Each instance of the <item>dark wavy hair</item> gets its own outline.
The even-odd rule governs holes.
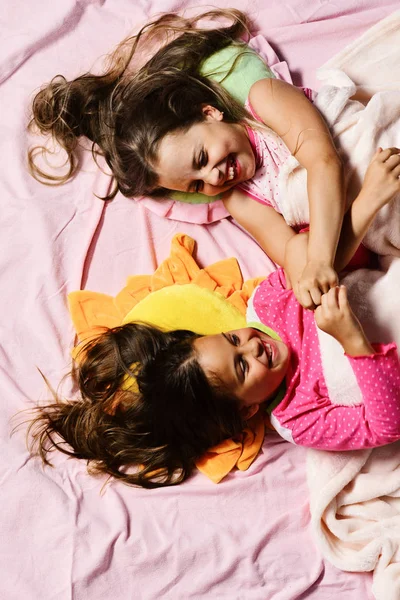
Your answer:
[[[185,330],[166,332],[145,324],[132,323],[108,330],[84,345],[78,355],[73,377],[80,390],[80,399],[64,400],[56,397],[54,403],[36,408],[36,415],[29,425],[30,448],[34,454],[39,454],[45,464],[50,464],[49,453],[55,448],[70,456],[87,460],[90,473],[105,473],[128,484],[150,488],[179,484],[189,477],[197,460],[212,446],[241,432],[244,426],[237,400],[222,389],[219,382],[208,380],[198,362],[193,342],[200,336]],[[136,377],[138,388],[134,391],[128,389],[125,383],[127,374]]]
[[[202,105],[209,104],[224,112],[224,121],[235,123],[245,120],[252,120],[247,112],[220,84],[200,75],[199,71],[203,60],[237,40],[248,30],[249,21],[241,11],[233,10],[213,10],[192,19],[186,19],[174,14],[167,14],[142,28],[138,34],[123,41],[110,58],[109,67],[103,75],[87,73],[69,82],[59,74],[34,97],[32,109],[32,118],[28,127],[50,135],[65,149],[67,156],[68,172],[62,175],[47,173],[37,164],[37,156],[51,152],[44,146],[36,146],[30,149],[28,155],[29,168],[33,176],[44,183],[59,185],[73,177],[79,167],[78,150],[79,137],[85,136],[92,141],[92,153],[103,155],[113,174],[116,186],[104,200],[112,199],[119,190],[127,197],[146,195],[155,197],[165,196],[167,191],[159,186],[155,167],[159,143],[167,133],[186,130],[192,125],[203,120]],[[160,43],[161,37],[162,46],[144,65],[135,67],[134,60],[141,51]],[[217,19],[222,17],[230,19],[231,24],[225,27],[202,29],[197,26],[200,19]]]

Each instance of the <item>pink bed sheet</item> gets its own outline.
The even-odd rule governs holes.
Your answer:
[[[116,294],[130,274],[151,272],[168,253],[173,233],[186,232],[198,241],[198,261],[203,265],[227,256],[238,256],[245,277],[266,274],[274,267],[251,238],[229,219],[203,227],[162,219],[136,202],[120,197],[106,206],[92,193],[106,190],[110,180],[88,158],[80,174],[67,185],[55,189],[40,185],[27,174],[26,149],[32,141],[25,132],[32,92],[59,72],[71,77],[88,69],[125,35],[157,13],[194,6],[194,2],[167,0],[42,0],[37,3],[16,0],[0,7],[0,76],[1,230],[0,277],[0,396],[2,404],[0,424],[0,573],[0,597],[9,600],[106,600],[200,599],[291,600],[303,598],[323,600],[337,596],[344,600],[372,599],[369,575],[344,573],[325,563],[314,546],[309,527],[304,449],[289,445],[273,435],[267,436],[261,455],[247,472],[233,473],[217,487],[199,474],[177,489],[143,491],[89,477],[82,462],[55,455],[55,468],[44,468],[27,453],[23,429],[10,437],[14,414],[49,396],[37,368],[41,368],[54,386],[68,369],[73,333],[66,306],[66,294],[81,287]],[[218,6],[236,6],[251,11],[259,34],[263,33],[280,57],[288,62],[295,82],[316,87],[315,69],[368,27],[395,9],[398,1],[356,0],[325,2],[318,0],[255,1],[247,2],[215,0]]]

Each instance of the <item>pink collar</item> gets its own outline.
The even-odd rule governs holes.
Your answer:
[[[259,143],[258,141],[256,132],[251,128],[249,126],[245,125],[245,127],[249,140],[251,148],[255,158],[256,164],[256,168],[258,169],[262,164],[262,157],[260,152],[259,151]]]

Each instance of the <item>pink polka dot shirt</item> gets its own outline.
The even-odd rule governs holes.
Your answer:
[[[296,444],[327,450],[345,450],[371,448],[387,444],[400,439],[400,362],[395,344],[373,344],[375,354],[367,356],[347,357],[355,375],[363,398],[363,403],[351,406],[341,406],[330,401],[324,377],[318,336],[313,312],[305,310],[297,301],[292,291],[285,289],[285,278],[283,270],[279,269],[258,287],[253,297],[253,307],[259,321],[273,329],[290,348],[290,360],[286,380],[286,392],[284,397],[271,413],[271,421],[278,432],[286,439]]]

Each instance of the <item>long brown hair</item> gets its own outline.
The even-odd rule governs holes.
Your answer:
[[[159,187],[155,167],[159,142],[166,134],[178,130],[184,130],[203,119],[202,104],[211,104],[223,112],[225,121],[236,123],[250,118],[248,112],[227,93],[221,85],[199,74],[200,65],[207,57],[237,40],[248,30],[249,21],[241,11],[233,10],[213,10],[191,19],[186,19],[175,14],[167,14],[143,27],[137,35],[125,39],[110,57],[108,69],[101,75],[85,74],[69,82],[59,74],[37,94],[33,100],[32,115],[29,127],[50,135],[66,151],[68,171],[60,175],[45,172],[37,163],[38,155],[51,152],[44,146],[36,146],[30,149],[28,155],[29,168],[33,176],[44,183],[57,185],[64,183],[74,175],[79,167],[77,150],[80,137],[84,136],[92,141],[92,153],[104,155],[117,184],[105,200],[112,199],[118,190],[128,197],[144,195],[161,196],[166,194],[166,190]],[[135,67],[135,58],[156,43],[160,43],[161,37],[162,47],[143,65]],[[232,24],[222,27],[203,29],[197,26],[201,19],[217,19],[222,17],[230,20]]]
[[[49,453],[56,448],[67,455],[87,460],[91,474],[106,473],[128,484],[149,488],[179,484],[189,477],[197,460],[212,446],[241,432],[244,425],[237,400],[223,392],[217,381],[210,382],[199,365],[193,343],[199,336],[189,331],[164,332],[146,324],[130,323],[107,331],[84,345],[78,356],[73,376],[80,390],[80,399],[64,400],[56,398],[54,402],[36,409],[36,416],[30,424],[28,433],[32,452],[39,455],[45,464],[50,464]],[[130,390],[126,385],[126,375],[135,377],[138,387]]]

